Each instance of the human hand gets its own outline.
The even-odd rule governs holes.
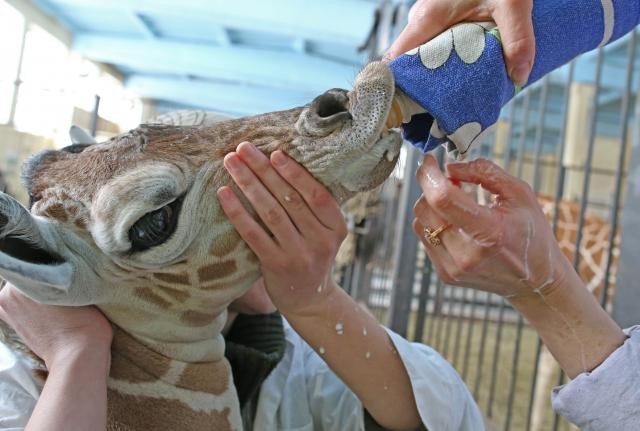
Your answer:
[[[300,315],[319,312],[324,300],[330,297],[336,286],[329,282],[331,268],[337,251],[348,231],[338,204],[325,187],[313,178],[303,167],[280,151],[273,152],[270,160],[250,143],[242,143],[236,150],[225,157],[224,165],[269,231],[264,229],[249,213],[230,187],[219,188],[218,195],[223,210],[239,233],[259,259],[266,288],[273,302],[283,315]]]
[[[385,60],[389,61],[402,54],[425,43],[455,24],[464,21],[495,21],[500,32],[508,73],[512,80],[519,85],[525,84],[532,69],[535,53],[535,40],[532,22],[533,0],[418,0],[410,10],[408,24],[385,55]]]
[[[453,163],[448,165],[449,176],[457,180],[482,185],[485,189],[498,196],[493,207],[480,206],[470,197],[446,178],[433,157],[428,155],[416,175],[424,194],[415,205],[414,229],[424,244],[437,272],[446,283],[468,287],[495,293],[511,299],[539,293],[544,295],[563,283],[574,272],[569,262],[559,249],[550,225],[539,206],[535,194],[527,183],[510,175],[492,162],[482,159],[467,163]],[[440,234],[441,244],[435,247],[425,237],[424,228],[435,229],[448,223],[450,227]]]
[[[93,306],[75,307],[49,306],[37,303],[20,293],[14,286],[7,284],[0,292],[0,318],[11,326],[33,352],[43,359],[49,370],[55,368],[57,364],[66,363],[72,357],[88,350],[110,356],[110,347],[112,336],[112,329],[110,324],[101,312]]]

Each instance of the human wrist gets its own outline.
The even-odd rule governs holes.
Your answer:
[[[274,301],[280,313],[288,320],[316,318],[325,314],[328,305],[336,302],[342,289],[331,279],[327,283],[323,284],[308,295],[304,302],[300,301],[295,301],[295,303],[289,303],[285,304]]]
[[[514,308],[519,309],[527,309],[551,302],[561,302],[555,305],[562,306],[566,305],[563,302],[572,297],[559,293],[570,291],[572,292],[577,290],[581,291],[586,289],[581,279],[573,269],[567,260],[566,264],[560,259],[553,267],[547,276],[520,288],[514,295],[504,298],[509,301]]]
[[[56,372],[63,369],[74,368],[88,364],[94,369],[99,371],[98,375],[108,375],[111,357],[111,338],[103,338],[97,337],[92,339],[78,339],[66,340],[63,346],[53,347],[52,352],[43,358],[47,367],[50,372]]]
[[[583,372],[592,370],[605,360],[608,356],[624,342],[625,336],[620,328],[599,304],[593,293],[589,291],[567,260],[567,267],[562,273],[558,273],[550,284],[543,289],[528,295],[523,295],[510,299],[511,304],[530,322],[565,372],[572,378]]]

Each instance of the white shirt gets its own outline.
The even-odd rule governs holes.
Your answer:
[[[327,431],[364,430],[364,416],[362,404],[352,391],[336,376],[316,352],[285,322],[284,327],[286,344],[283,358],[264,382],[261,389],[253,430],[289,430],[303,431],[320,430]],[[417,406],[424,425],[430,430],[441,431],[475,431],[484,429],[482,415],[467,388],[453,367],[434,350],[423,344],[411,343],[388,329],[387,330],[410,377]]]
[[[285,334],[286,344],[284,356],[264,382],[261,389],[254,430],[284,430],[293,431],[322,430],[363,430],[363,407],[356,397],[285,321]],[[640,431],[640,325],[626,330],[629,339],[592,372],[581,374],[569,383],[554,389],[552,396],[553,409],[586,431]],[[468,390],[456,372],[437,352],[425,345],[409,342],[391,331],[387,330],[409,374],[420,415],[425,426],[430,430],[440,431],[455,430],[484,430],[482,417]],[[0,431],[23,430],[37,401],[41,389],[35,382],[31,374],[32,359],[12,351],[0,343]]]
[[[636,431],[640,430],[640,326],[635,326],[624,331],[630,336],[622,346],[615,351],[598,367],[590,372],[580,374],[568,384],[554,389],[552,395],[552,402],[554,410],[578,426],[584,431]]]
[[[15,431],[24,429],[42,389],[31,373],[34,364],[32,359],[24,354],[10,350],[7,346],[0,342],[0,431]]]
[[[355,395],[331,370],[315,351],[284,321],[285,340],[286,344],[283,357],[262,384],[253,430],[265,430],[310,431],[315,430],[338,431],[364,429],[364,414],[361,402]],[[427,429],[439,431],[475,431],[484,429],[482,416],[470,393],[457,373],[444,358],[428,346],[409,342],[391,331],[387,330],[409,374],[420,415]],[[40,390],[31,375],[31,360],[22,354],[11,351],[0,343],[0,430],[23,430],[38,399]]]

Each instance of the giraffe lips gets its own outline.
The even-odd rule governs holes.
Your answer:
[[[393,139],[392,135],[399,135],[398,131],[392,129],[399,129],[402,125],[403,115],[400,104],[395,97],[392,100],[391,107],[379,138],[378,143],[382,143],[382,147],[387,147],[383,154],[383,158],[390,162],[394,162],[400,154],[400,149],[402,141],[401,139]]]

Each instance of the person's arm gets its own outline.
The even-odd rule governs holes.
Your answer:
[[[259,258],[266,288],[273,302],[295,330],[317,351],[331,368],[358,396],[367,410],[380,425],[393,429],[408,429],[418,427],[420,421],[408,375],[385,330],[367,313],[331,281],[330,270],[337,251],[347,231],[343,216],[337,203],[325,188],[298,164],[280,152],[272,154],[272,162],[250,144],[245,143],[225,158],[225,166],[273,236],[269,235],[250,215],[230,188],[222,187],[218,194],[223,209],[240,234]]]
[[[529,321],[560,365],[571,379],[584,372],[591,371],[597,367],[623,343],[626,337],[620,328],[600,305],[593,294],[587,288],[566,259],[564,261],[566,278],[559,281],[542,294],[525,295],[510,299],[511,304]]]
[[[314,302],[314,306],[298,313],[293,310],[284,314],[291,325],[322,357],[330,367],[356,394],[372,417],[382,426],[392,429],[415,429],[421,422],[409,377],[403,363],[387,333],[371,314],[365,311],[342,289],[330,279],[323,287],[327,293],[322,298],[322,292]]]
[[[33,351],[45,361],[49,374],[42,392],[26,428],[33,431],[42,430],[52,431],[59,430],[97,430],[106,428],[107,408],[107,383],[110,361],[111,326],[103,315],[94,307],[57,307],[38,304],[18,292],[13,286],[7,285],[0,292],[0,318],[10,324]]]
[[[467,163],[448,164],[449,176],[458,180],[481,185],[496,196],[496,203],[491,207],[480,206],[469,196],[447,179],[434,159],[428,156],[416,175],[425,195],[416,203],[414,228],[424,244],[438,274],[447,283],[496,293],[505,297],[530,321],[561,366],[571,378],[583,372],[593,370],[624,342],[625,335],[586,288],[558,246],[550,225],[539,206],[535,195],[528,184],[510,175],[493,163],[482,159]],[[435,229],[440,226],[449,226],[440,234],[441,244],[435,246],[425,239],[425,228]]]
[[[533,0],[418,0],[411,8],[407,25],[384,56],[385,60],[389,61],[414,48],[425,43],[455,24],[465,21],[495,21],[500,31],[507,66],[509,75],[514,82],[521,85],[527,82],[530,73],[533,65],[535,53],[535,42],[532,21]]]
[[[109,363],[109,350],[97,345],[97,349],[88,345],[75,348],[69,347],[66,352],[61,352],[49,366],[49,375],[40,397],[26,428],[27,431],[44,430],[98,430],[106,428],[107,382]]]

